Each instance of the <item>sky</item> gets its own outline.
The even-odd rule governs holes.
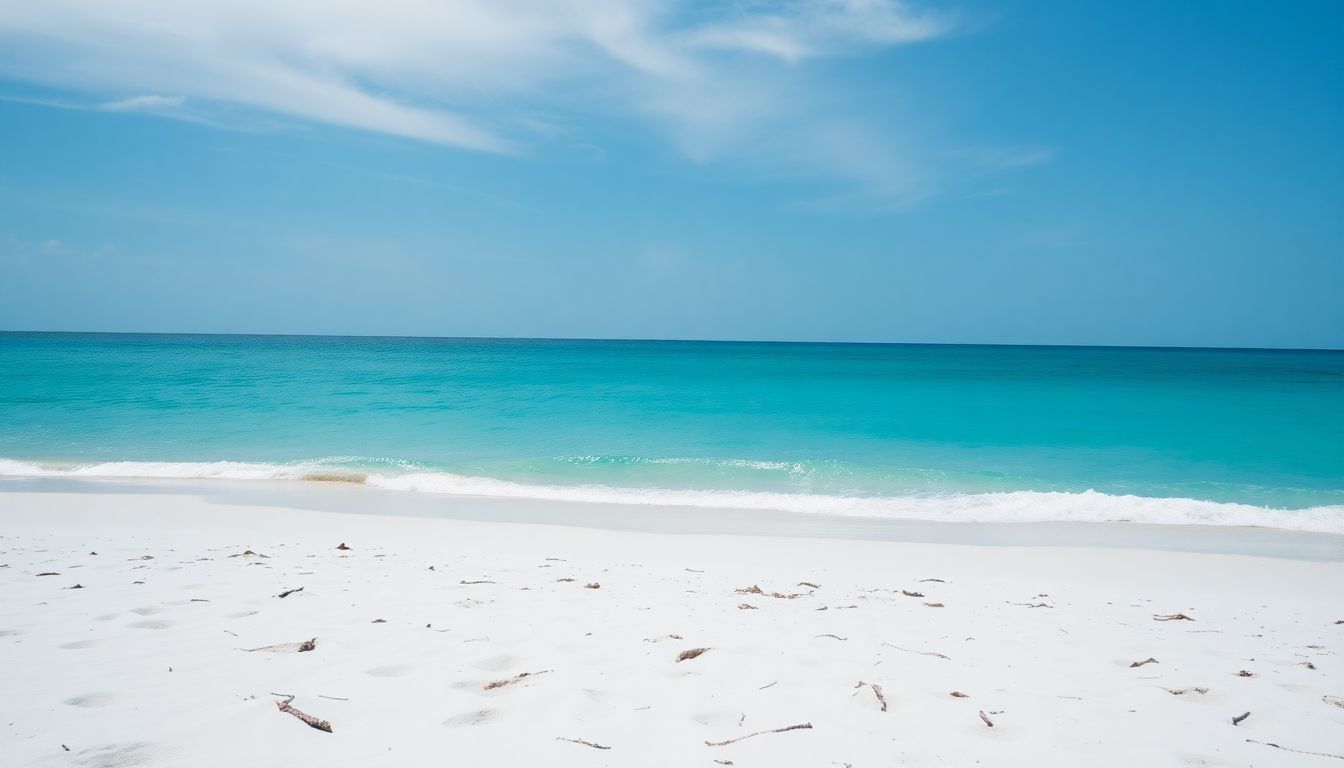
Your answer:
[[[0,330],[30,330],[635,338],[1344,348],[1344,4],[1333,0],[1219,4],[1170,2],[799,0],[708,2],[677,0],[116,0],[0,0]]]

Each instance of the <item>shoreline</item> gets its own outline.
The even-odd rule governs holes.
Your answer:
[[[0,499],[11,493],[97,494],[180,494],[219,504],[286,507],[336,513],[572,527],[625,532],[682,535],[729,535],[987,546],[1047,547],[1090,547],[1259,556],[1344,563],[1344,534],[1292,530],[1254,526],[1163,524],[1124,522],[974,522],[862,517],[756,509],[689,507],[668,505],[600,503],[422,493],[373,487],[362,484],[291,480],[68,478],[32,478],[4,477],[0,479]]]
[[[1171,527],[1094,524],[1106,546],[1022,545],[1004,538],[1009,529],[1040,538],[1047,525],[879,526],[893,538],[805,535],[836,520],[815,517],[796,529],[784,517],[745,513],[655,515],[666,530],[626,530],[595,525],[616,521],[612,509],[585,520],[550,505],[511,505],[355,488],[64,481],[0,486],[0,685],[0,745],[13,765],[439,765],[445,755],[478,765],[681,766],[727,761],[739,766],[886,765],[1319,765],[1330,761],[1285,750],[1337,754],[1331,735],[1344,725],[1343,621],[1336,587],[1344,578],[1341,561],[1117,546],[1118,541],[1174,540]],[[1246,540],[1270,554],[1286,532],[1235,530],[1219,546]],[[333,725],[331,734],[310,727],[276,706],[293,695],[292,706]],[[507,519],[543,510],[553,515],[546,524]],[[910,540],[934,530],[958,543]],[[1174,537],[1198,545],[1206,530]]]

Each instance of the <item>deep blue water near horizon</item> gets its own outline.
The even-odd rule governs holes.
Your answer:
[[[1312,516],[1318,529],[1344,528],[1344,352],[1320,351],[711,342],[0,333],[0,474],[334,478],[423,491],[634,501],[726,502],[809,511],[975,519],[1138,519],[1215,522],[1219,514],[1246,523],[1247,506],[1274,511]],[[1195,500],[1202,505],[1156,505],[1143,500]]]

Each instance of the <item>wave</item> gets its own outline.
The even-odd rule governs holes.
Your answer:
[[[480,497],[534,499],[551,501],[763,510],[873,518],[950,522],[1118,522],[1176,525],[1248,526],[1329,533],[1344,533],[1344,505],[1326,505],[1293,510],[1184,498],[1166,498],[1108,494],[1099,492],[1027,491],[928,494],[904,496],[847,496],[801,493],[615,487],[602,485],[562,485],[530,484],[494,478],[425,470],[409,461],[377,460],[402,471],[368,471],[336,466],[338,458],[285,464],[234,462],[107,462],[76,465],[43,465],[0,458],[0,477],[29,477],[272,480],[346,482],[393,490]]]

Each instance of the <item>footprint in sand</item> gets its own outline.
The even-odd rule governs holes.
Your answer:
[[[126,626],[133,628],[150,629],[160,630],[158,629],[166,629],[172,626],[172,622],[164,620],[143,620],[145,621],[132,622]]]
[[[365,674],[378,677],[396,677],[403,676],[412,669],[412,665],[389,665],[365,670]]]
[[[94,639],[89,639],[57,645],[59,648],[66,649],[82,649],[91,647],[97,645],[101,641]]]
[[[93,692],[66,699],[63,703],[67,705],[79,707],[102,707],[110,704],[120,697],[117,694],[109,692]]]
[[[161,612],[161,608],[154,606],[147,606],[145,607],[130,609],[132,613],[144,616],[155,614]]]
[[[459,727],[485,724],[496,721],[500,719],[500,715],[498,711],[488,709],[484,709],[455,716],[443,721],[443,725],[447,727]]]

